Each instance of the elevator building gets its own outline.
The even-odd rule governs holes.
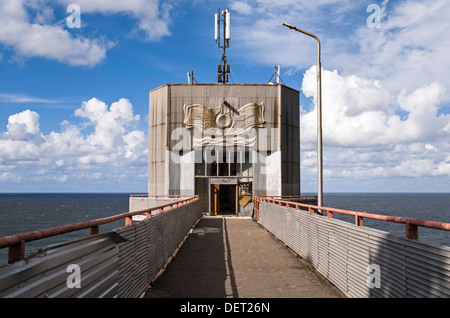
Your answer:
[[[299,91],[280,84],[167,84],[150,91],[149,118],[148,195],[199,195],[203,212],[217,215],[251,212],[253,208],[252,195],[283,196],[300,196],[300,118]]]

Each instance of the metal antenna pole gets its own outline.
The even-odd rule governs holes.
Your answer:
[[[222,71],[223,81],[225,84],[225,70],[227,62],[226,59],[226,50],[227,46],[226,31],[226,10],[222,12],[223,20],[223,51],[222,62],[223,66]]]
[[[223,11],[219,10],[218,14],[216,14],[215,23],[216,23],[215,28],[215,39],[217,43],[219,48],[223,49],[222,63],[218,65],[218,82],[224,84],[228,82],[228,73],[230,73],[230,66],[227,62],[226,49],[229,48],[230,34],[230,15],[229,8]],[[223,39],[222,41],[220,36],[221,30],[220,31],[221,21],[223,28]],[[222,18],[219,17],[222,16]]]
[[[317,127],[318,159],[318,206],[323,206],[323,162],[322,129],[322,98],[321,75],[321,46],[319,38],[316,35],[293,26],[283,22],[283,25],[289,28],[307,35],[311,37],[315,38],[318,44],[317,61]]]

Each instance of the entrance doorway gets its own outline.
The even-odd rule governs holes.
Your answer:
[[[213,184],[215,185],[211,185],[211,211],[216,215],[220,214],[224,215],[229,214],[236,214],[236,192],[237,186],[235,185]]]

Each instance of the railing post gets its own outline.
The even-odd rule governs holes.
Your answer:
[[[357,214],[355,216],[355,224],[358,226],[363,226],[363,217],[362,217]]]
[[[94,235],[99,234],[99,226],[98,224],[92,227],[90,227],[90,235]]]
[[[258,197],[254,197],[254,204],[253,208],[254,212],[253,214],[255,222],[256,221],[258,221],[259,217],[259,206],[260,198]]]
[[[418,226],[413,224],[411,224],[408,222],[405,223],[406,227],[406,236],[408,239],[417,240],[418,240]]]
[[[25,254],[25,242],[26,241],[22,240],[17,244],[13,245],[8,248],[8,263],[10,264],[12,263],[23,259]]]
[[[125,222],[125,226],[132,226],[132,217],[126,217]]]

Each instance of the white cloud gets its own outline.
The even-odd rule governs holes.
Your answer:
[[[450,150],[450,133],[447,129],[450,121],[450,115],[438,114],[439,105],[444,101],[445,87],[436,81],[417,89],[410,93],[403,89],[396,98],[376,80],[368,80],[354,75],[344,76],[335,71],[322,70],[323,136],[325,154],[324,165],[328,178],[342,178],[403,177],[448,176]],[[317,123],[316,98],[316,66],[305,72],[302,85],[303,94],[313,99],[313,109],[308,111],[304,109],[301,118],[301,138],[303,153],[302,166],[306,173],[304,177],[309,176],[313,179],[317,160],[315,156]]]
[[[336,32],[343,23],[337,21],[345,21],[348,15],[361,6],[353,1],[343,0],[305,1],[290,0],[284,1],[253,0],[233,1],[231,7],[233,18],[233,47],[246,53],[240,58],[253,62],[257,62],[270,65],[279,64],[290,74],[294,70],[299,70],[312,64],[315,59],[317,47],[314,39],[291,30],[283,26],[283,22],[289,23],[318,35],[323,43],[322,49],[323,53],[332,52],[331,56],[339,55],[347,51],[349,43],[347,33],[343,39]],[[249,19],[250,8],[252,13]]]
[[[445,161],[441,162],[438,167],[437,172],[434,174],[450,176],[450,156],[449,156],[447,157],[446,157]]]
[[[147,170],[147,147],[145,133],[137,128],[140,121],[140,116],[134,114],[132,104],[126,99],[121,99],[109,106],[94,97],[87,101],[82,103],[80,108],[75,111],[74,115],[85,120],[81,124],[74,125],[67,121],[61,122],[61,132],[53,131],[46,135],[40,131],[39,114],[33,111],[27,110],[10,116],[6,130],[0,134],[0,178],[2,182],[8,182],[20,180],[55,180],[61,183],[82,178],[82,172],[90,176],[90,180],[101,182],[109,182],[99,177],[104,176],[112,182],[122,179],[123,169],[140,175]]]
[[[131,103],[125,99],[120,99],[119,101],[112,104],[109,110],[106,104],[94,98],[87,102],[83,102],[82,107],[76,110],[75,115],[89,120],[91,124],[95,126],[95,130],[94,134],[89,135],[87,139],[91,145],[110,151],[124,144],[124,135],[125,130],[124,126],[131,124],[135,121],[140,121],[140,116],[138,115],[134,116]]]
[[[38,103],[57,103],[60,101],[49,99],[37,98],[35,97],[18,94],[8,94],[0,93],[0,100],[1,102],[12,103],[27,103],[31,102]]]
[[[450,31],[450,25],[447,20],[450,13],[450,3],[444,0],[430,1],[416,1],[389,2],[384,9],[385,14],[380,29],[371,29],[364,26],[359,27],[352,37],[352,43],[360,48],[357,52],[349,54],[354,63],[334,60],[341,69],[351,69],[364,76],[374,77],[383,79],[384,83],[392,90],[399,91],[403,89],[414,90],[438,79],[448,88],[450,84],[446,71],[450,66],[449,54],[450,40],[447,35]],[[447,101],[450,97],[446,95]]]
[[[63,183],[67,182],[68,178],[68,176],[66,175],[64,175],[55,179],[57,180],[55,181]]]
[[[433,141],[442,137],[449,137],[446,128],[450,120],[450,116],[441,114],[437,116],[439,106],[443,100],[445,89],[438,81],[420,88],[409,94],[404,90],[398,95],[397,102],[387,89],[379,86],[377,82],[354,76],[342,76],[336,71],[322,70],[322,99],[324,135],[327,144],[333,146],[355,147],[381,146],[393,144],[420,141]],[[302,137],[307,142],[312,142],[315,138],[315,120],[316,112],[315,108],[311,112],[302,115]],[[307,97],[313,98],[315,107],[316,93],[316,70],[315,65],[305,73],[302,86],[303,92]],[[396,114],[396,110],[401,110],[408,114],[405,119]]]
[[[21,177],[9,172],[2,172],[4,173],[0,173],[0,182],[12,182],[16,183],[21,181],[22,179]]]
[[[243,1],[234,1],[231,5],[231,10],[241,14],[248,15],[252,12],[252,8],[247,2]]]
[[[93,67],[103,62],[106,58],[106,52],[116,45],[112,41],[106,40],[102,37],[91,38],[77,35],[69,29],[65,28],[66,24],[55,21],[54,11],[47,2],[39,0],[1,0],[0,5],[0,43],[13,50],[19,58],[24,57],[38,57],[53,60],[73,66],[82,66]],[[158,0],[100,0],[96,1],[82,0],[75,2],[81,7],[81,20],[83,15],[96,14],[117,14],[121,13],[128,14],[137,21],[135,30],[129,30],[134,33],[142,32],[145,39],[150,41],[159,40],[163,37],[170,35],[168,24],[170,20],[169,12],[172,6],[164,3],[160,4]],[[73,3],[73,0],[54,0],[58,4],[64,8]],[[63,17],[64,22],[69,15]]]
[[[30,110],[26,110],[20,113],[16,114],[9,117],[7,127],[8,133],[13,139],[17,139],[21,140],[27,135],[35,135],[39,133],[40,129],[39,118],[39,114]]]
[[[242,58],[253,62],[257,61],[267,65],[280,64],[286,73],[292,74],[294,70],[303,70],[313,64],[316,58],[316,44],[314,39],[283,27],[282,22],[289,23],[318,35],[322,44],[322,66],[328,69],[336,69],[345,75],[355,75],[363,78],[377,80],[390,92],[396,96],[403,89],[413,91],[437,80],[448,89],[450,85],[450,79],[447,75],[447,71],[450,67],[449,50],[450,45],[448,16],[450,15],[450,3],[445,0],[428,1],[418,0],[389,2],[384,0],[381,4],[383,15],[380,28],[368,28],[366,21],[370,14],[366,12],[367,4],[353,1],[285,1],[281,2],[248,0],[231,2],[236,6],[233,23],[234,34],[233,45],[246,53]],[[246,10],[240,10],[241,2],[252,7],[252,19],[248,19]],[[450,101],[450,89],[445,92],[445,100]]]
[[[155,0],[129,0],[125,1],[121,0],[98,0],[94,1],[90,0],[79,0],[76,2],[80,7],[82,14],[90,14],[94,13],[109,14],[116,14],[120,13],[129,14],[137,20],[136,31],[143,31],[146,39],[152,41],[161,39],[162,37],[170,35],[168,25],[170,22],[170,18],[169,14],[171,7],[169,4]],[[66,6],[72,4],[73,0],[56,0],[60,3]]]
[[[26,9],[36,9],[35,3],[21,0],[3,0],[0,4],[0,42],[11,48],[21,56],[30,57],[38,57],[55,60],[64,63],[75,66],[94,66],[105,59],[107,49],[112,48],[112,43],[98,39],[90,39],[79,37],[75,37],[59,25],[41,24],[37,22],[31,22]],[[48,12],[48,8],[44,5],[43,10]],[[42,22],[44,18],[39,18],[38,21]]]

